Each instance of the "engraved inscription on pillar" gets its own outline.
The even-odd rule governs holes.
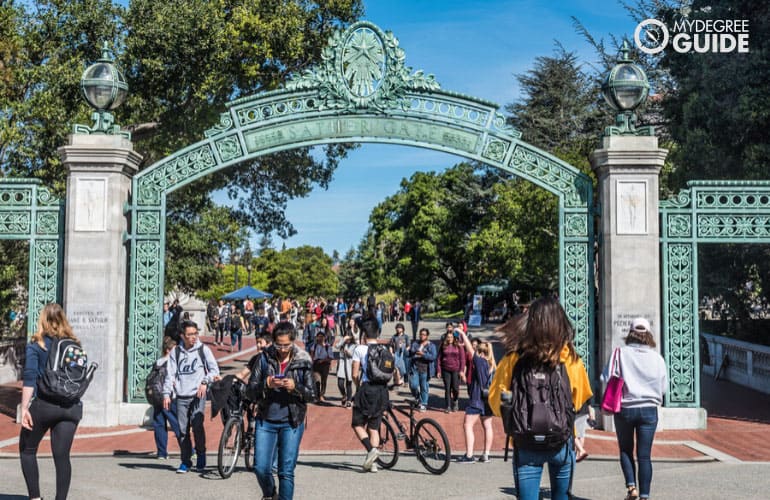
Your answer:
[[[74,230],[82,232],[100,232],[106,230],[106,201],[107,186],[106,179],[96,179],[78,178],[76,186],[77,200],[76,198]]]
[[[647,201],[646,197],[647,189],[647,181],[622,181],[618,180],[616,186],[616,206],[617,234],[622,235],[630,235],[647,234]]]

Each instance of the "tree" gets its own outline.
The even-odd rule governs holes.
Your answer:
[[[267,279],[266,289],[277,296],[304,297],[311,295],[334,296],[339,292],[339,281],[337,275],[332,269],[332,259],[319,247],[303,246],[296,248],[288,248],[280,252],[272,249],[265,250],[259,257],[254,260],[254,268],[265,274]]]

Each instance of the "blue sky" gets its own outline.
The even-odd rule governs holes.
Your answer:
[[[406,54],[406,65],[435,75],[442,88],[493,101],[502,107],[518,98],[519,89],[515,77],[531,68],[536,56],[552,55],[557,39],[569,51],[574,51],[585,64],[597,60],[593,49],[574,31],[571,16],[578,18],[595,37],[632,35],[635,24],[617,1],[586,1],[505,0],[483,1],[374,0],[365,2],[365,19],[393,32]],[[343,255],[352,247],[356,247],[367,228],[370,211],[382,200],[398,191],[401,180],[418,171],[440,171],[463,160],[458,157],[425,149],[376,144],[364,144],[342,161],[328,190],[316,189],[306,198],[289,201],[286,214],[299,233],[286,241],[287,248],[304,245],[321,246],[329,255],[336,249]],[[280,248],[284,240],[274,237],[274,246]],[[258,247],[254,237],[252,247]]]

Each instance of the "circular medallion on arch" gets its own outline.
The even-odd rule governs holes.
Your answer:
[[[351,30],[344,42],[342,51],[341,64],[341,73],[344,81],[345,87],[352,97],[362,104],[373,98],[382,84],[386,76],[387,55],[382,35],[375,25],[363,24]]]

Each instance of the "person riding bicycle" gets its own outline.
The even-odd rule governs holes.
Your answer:
[[[277,323],[273,331],[273,345],[262,351],[267,363],[266,370],[262,363],[255,363],[249,380],[249,392],[258,395],[259,412],[256,423],[255,472],[264,498],[274,498],[276,490],[271,468],[273,452],[277,446],[278,454],[278,491],[280,500],[289,500],[293,498],[294,486],[294,475],[300,442],[303,434],[307,403],[315,397],[311,370],[312,362],[309,355],[295,345],[295,329],[289,321]]]

